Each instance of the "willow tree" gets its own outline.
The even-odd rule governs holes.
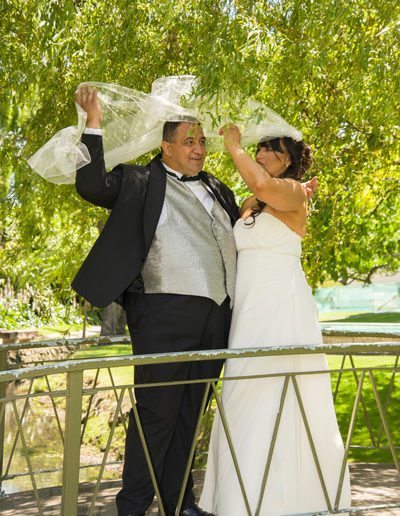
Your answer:
[[[163,75],[190,73],[200,77],[199,94],[218,98],[224,109],[232,109],[232,117],[243,99],[251,96],[273,108],[301,130],[314,150],[314,165],[311,173],[318,175],[320,186],[305,245],[305,265],[310,282],[316,286],[329,279],[348,282],[355,278],[368,281],[375,270],[393,271],[399,268],[400,177],[399,126],[398,120],[400,5],[393,0],[291,0],[241,1],[227,0],[172,1],[84,0],[2,0],[0,5],[1,43],[0,49],[1,229],[1,276],[11,278],[15,289],[30,281],[39,292],[49,286],[61,297],[71,299],[70,280],[98,233],[98,224],[107,214],[79,199],[72,186],[56,186],[46,182],[30,170],[25,160],[60,128],[74,124],[76,119],[73,97],[77,84],[89,80],[111,82],[148,92],[154,79]],[[241,200],[247,193],[228,157],[214,154],[208,158],[207,167],[231,186]]]

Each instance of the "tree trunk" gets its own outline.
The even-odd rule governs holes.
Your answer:
[[[122,335],[126,334],[125,328],[126,322],[125,312],[119,304],[113,302],[109,305],[104,308],[102,312],[101,336]]]

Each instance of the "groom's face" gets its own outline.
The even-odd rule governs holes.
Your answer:
[[[196,175],[202,170],[206,155],[206,139],[200,125],[186,122],[181,122],[177,128],[172,141],[162,141],[163,157],[163,161],[171,168],[185,175]]]

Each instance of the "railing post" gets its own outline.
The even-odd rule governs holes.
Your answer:
[[[5,424],[6,412],[5,400],[4,403],[4,409],[3,411],[0,403],[0,498],[4,497],[4,492],[2,488],[3,469],[4,455]],[[0,371],[5,371],[7,368],[7,350],[0,350]],[[0,382],[0,399],[4,399],[6,396],[7,382]]]
[[[83,371],[73,371],[68,373],[67,378],[67,393],[65,423],[65,435],[63,465],[62,495],[61,516],[76,516],[78,509],[78,496],[79,484],[81,428],[82,404]]]

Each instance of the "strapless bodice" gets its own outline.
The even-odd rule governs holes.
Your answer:
[[[252,217],[245,220],[239,219],[236,224],[234,230],[236,246],[240,256],[241,251],[252,250],[258,250],[268,252],[275,254],[290,255],[300,258],[301,254],[301,237],[284,223],[273,215],[267,212],[261,212],[255,219],[255,224],[251,226]]]

